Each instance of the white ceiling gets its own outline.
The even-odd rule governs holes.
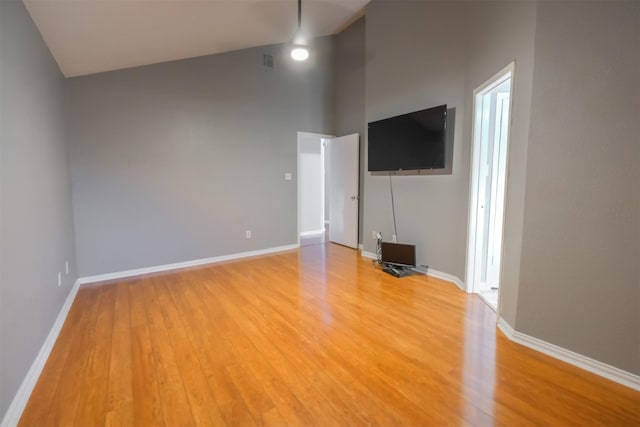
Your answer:
[[[23,0],[31,16],[64,75],[70,77],[211,54],[245,48],[290,41],[297,27],[297,0]],[[302,0],[302,29],[311,37],[335,34],[362,15],[365,5],[371,0]]]

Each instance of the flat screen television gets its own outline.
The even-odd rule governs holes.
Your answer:
[[[368,123],[368,170],[372,172],[413,170],[445,168],[446,140],[447,104]]]
[[[415,245],[386,242],[382,242],[381,247],[382,263],[388,265],[406,267],[416,267],[416,258]]]

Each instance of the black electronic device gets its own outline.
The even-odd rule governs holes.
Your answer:
[[[386,265],[388,266],[383,266],[382,270],[387,273],[393,276],[398,278],[408,276],[412,274],[412,271],[406,268],[400,267],[394,267],[390,266]]]
[[[368,170],[373,172],[436,169],[445,168],[446,162],[447,104],[435,107],[368,123]]]
[[[386,242],[382,242],[381,246],[382,264],[386,266],[408,267],[411,268],[416,266],[416,258],[415,245]]]

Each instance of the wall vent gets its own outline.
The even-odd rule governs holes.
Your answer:
[[[263,54],[263,66],[270,68],[274,68],[274,59],[272,55],[267,54]]]

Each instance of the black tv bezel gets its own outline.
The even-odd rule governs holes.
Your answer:
[[[392,172],[413,171],[446,170],[448,162],[447,157],[449,154],[447,152],[447,114],[448,108],[447,104],[442,104],[436,106],[403,114],[369,122],[367,125],[367,143],[368,147],[367,162],[367,171],[375,174],[379,173]],[[441,142],[442,156],[442,163],[437,165],[433,164],[412,165],[409,167],[380,167],[372,168],[371,161],[372,152],[370,143],[371,131],[371,125],[379,125],[383,123],[401,119],[410,116],[427,113],[436,110],[441,110],[440,115],[444,117],[442,131],[443,138]]]

